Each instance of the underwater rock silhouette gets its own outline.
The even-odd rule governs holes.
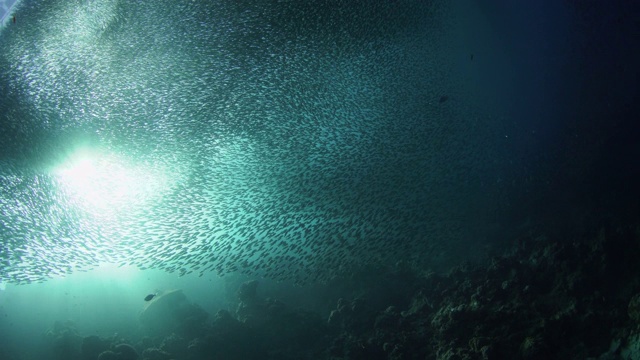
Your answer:
[[[52,349],[52,353],[51,355],[54,360],[58,360],[79,359],[83,338],[78,334],[75,323],[72,321],[68,320],[66,321],[55,321],[52,328],[47,331],[45,335],[50,344]]]
[[[98,360],[119,360],[118,358],[118,354],[117,354],[110,350],[108,350],[100,353],[100,355],[98,355]]]
[[[154,348],[148,348],[143,351],[142,355],[144,360],[171,360],[172,358],[171,354],[167,352],[160,349]]]
[[[139,356],[137,352],[134,347],[128,344],[124,343],[116,345],[112,350],[118,354],[118,360],[134,360],[138,359]]]
[[[202,308],[197,305],[190,302],[181,290],[178,289],[161,292],[151,301],[145,304],[145,307],[139,316],[139,320],[144,329],[151,335],[156,336],[167,336],[173,333],[180,334],[185,334],[191,336],[195,333],[201,332],[208,315]]]
[[[118,355],[118,354],[112,351],[108,350],[103,352],[98,355],[97,360],[119,360]]]
[[[110,341],[103,339],[95,335],[84,337],[82,343],[81,348],[82,360],[95,360],[98,356],[100,354],[110,349]]]

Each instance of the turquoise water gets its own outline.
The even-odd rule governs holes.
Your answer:
[[[0,302],[2,335],[15,340],[0,357],[14,359],[37,337],[37,346],[23,358],[40,358],[51,349],[50,329],[59,321],[54,337],[71,330],[80,335],[118,336],[134,343],[146,335],[138,320],[146,295],[181,288],[188,299],[212,315],[221,309],[235,311],[239,284],[254,278],[262,279],[261,289],[272,296],[290,294],[291,303],[322,313],[329,311],[321,284],[366,266],[411,266],[419,272],[444,272],[466,260],[479,261],[512,245],[513,237],[542,219],[574,226],[592,197],[583,176],[597,173],[592,166],[601,143],[584,120],[591,112],[581,108],[583,103],[604,104],[626,96],[591,96],[582,72],[594,73],[581,53],[594,43],[584,32],[580,9],[562,3],[515,5],[479,1],[153,1],[24,1],[16,9],[16,23],[5,21],[0,34]]]
[[[542,182],[526,162],[555,130],[543,122],[511,121],[512,103],[542,96],[545,87],[514,72],[527,65],[494,33],[482,8],[461,3],[407,2],[300,4],[289,2],[242,3],[216,2],[207,5],[191,2],[162,6],[143,2],[51,2],[23,5],[20,24],[7,28],[2,37],[3,128],[3,143],[0,203],[3,207],[4,267],[0,275],[4,281],[27,283],[109,262],[181,273],[240,273],[303,283],[332,277],[335,269],[373,262],[387,263],[402,260],[445,269],[451,261],[483,255],[468,249],[467,242],[483,243],[502,230],[501,218],[513,203],[512,189]],[[541,115],[551,110],[537,104],[534,113]],[[557,68],[544,64],[549,70],[549,78]]]

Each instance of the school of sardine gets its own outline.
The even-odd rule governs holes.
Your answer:
[[[403,261],[424,263],[468,232],[465,223],[490,163],[486,160],[492,151],[483,141],[479,117],[464,106],[464,90],[449,61],[446,1],[354,1],[350,0],[302,1],[73,1],[24,2],[19,10],[19,22],[0,33],[0,125],[0,281],[22,284],[90,269],[103,261],[186,274],[226,274],[234,272],[300,282],[324,281],[354,266]],[[51,169],[71,156],[77,143],[126,159],[148,174],[142,190],[124,202],[93,210]],[[150,180],[156,170],[166,179],[155,185]]]

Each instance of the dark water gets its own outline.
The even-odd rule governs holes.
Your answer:
[[[398,265],[443,273],[465,261],[480,262],[515,246],[520,236],[535,234],[574,241],[606,217],[629,223],[637,219],[640,144],[637,140],[638,27],[633,6],[546,1],[515,5],[505,1],[159,1],[22,1],[16,8],[16,23],[6,23],[0,34],[0,280],[7,288],[0,292],[0,327],[7,336],[5,358],[40,358],[62,334],[114,336],[133,344],[152,330],[140,326],[138,317],[147,294],[177,288],[211,315],[224,308],[235,315],[240,283],[255,278],[263,279],[259,290],[326,317],[340,293],[326,284],[357,269]],[[34,337],[39,339],[33,351],[21,351]]]

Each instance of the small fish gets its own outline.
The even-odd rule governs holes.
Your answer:
[[[153,299],[157,294],[151,294],[147,295],[144,299],[144,301],[149,301]]]

